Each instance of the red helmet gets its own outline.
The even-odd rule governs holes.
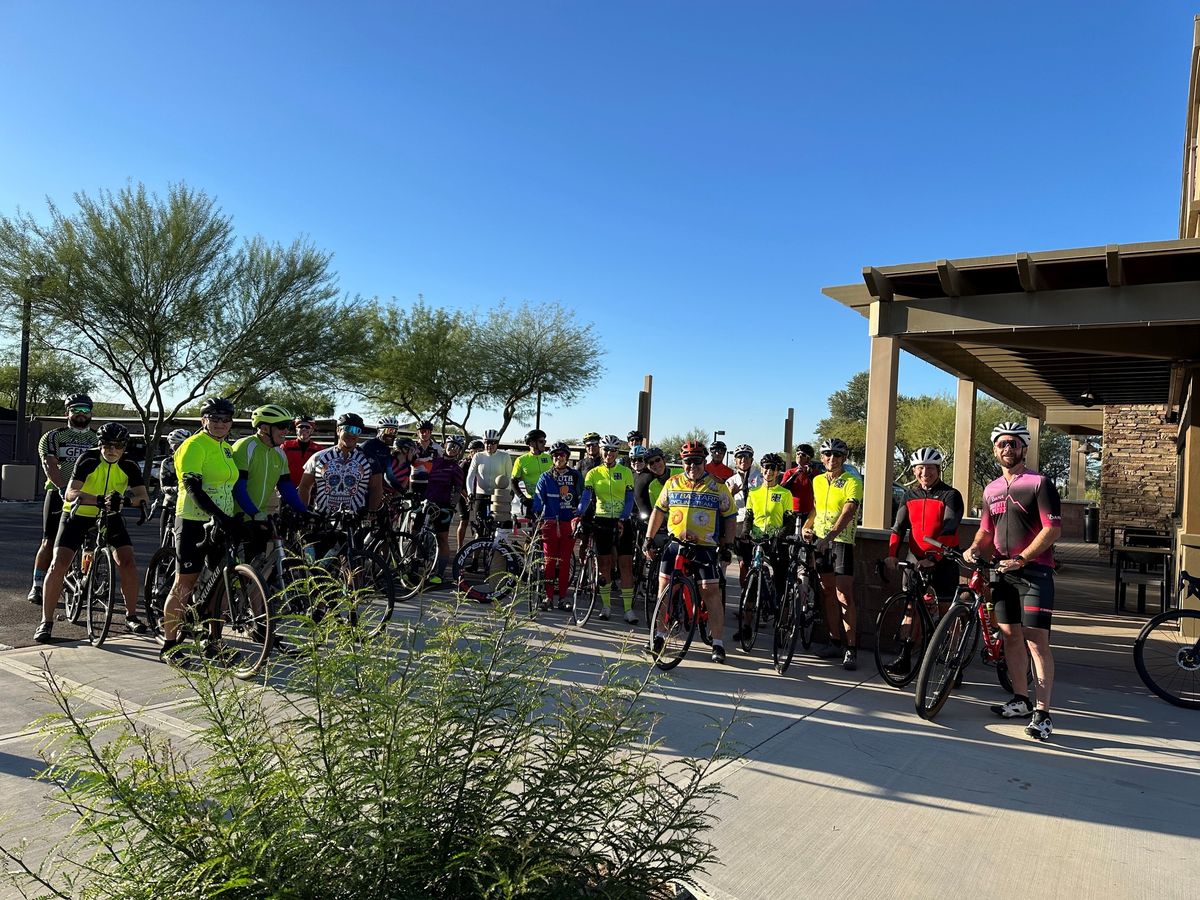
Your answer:
[[[680,452],[681,459],[686,460],[690,457],[694,457],[707,458],[708,454],[706,447],[702,442],[696,441],[687,441],[682,446]]]

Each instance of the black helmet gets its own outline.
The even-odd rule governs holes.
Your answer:
[[[99,443],[104,444],[119,444],[123,445],[128,442],[129,434],[127,429],[121,424],[114,422],[109,422],[100,427],[97,433]]]
[[[764,455],[760,460],[760,467],[764,469],[769,468],[774,468],[782,471],[785,467],[784,460],[779,454],[771,452]]]
[[[543,440],[546,438],[546,434],[543,430],[535,428],[527,433],[522,441],[527,445],[531,444],[536,440]]]
[[[648,449],[645,458],[648,463],[656,459],[663,459],[666,457],[660,447],[653,446]]]
[[[344,413],[337,419],[337,426],[339,429],[346,426],[356,426],[361,429],[365,427],[364,421],[358,414],[352,413]]]
[[[433,430],[434,426],[432,421],[426,420],[422,420],[418,426],[418,430]]]
[[[628,432],[626,440],[630,442],[634,440],[640,440],[644,439],[644,434],[639,430],[635,429]]]
[[[709,452],[723,452],[727,450],[726,444],[722,441],[718,439],[713,441],[709,446]]]
[[[811,458],[815,455],[813,446],[807,443],[801,443],[796,446],[795,451],[797,453],[801,453]]]
[[[561,454],[570,456],[570,449],[567,443],[563,441],[558,441],[550,447],[549,451],[552,456]]]
[[[306,424],[315,426],[316,422],[315,418],[308,414],[299,414],[294,419],[294,423],[297,427],[302,424]]]
[[[471,440],[468,446],[469,450],[479,451],[485,449],[484,440],[477,438]]]
[[[81,406],[85,405],[90,408],[94,406],[92,399],[89,395],[82,393],[67,396],[64,401],[64,408],[67,409],[74,406]]]
[[[224,398],[209,397],[203,402],[200,410],[201,416],[206,416],[216,414],[235,416],[235,407],[232,401]]]
[[[399,437],[394,442],[392,448],[393,453],[400,451],[408,452],[416,449],[417,445],[411,438],[405,437]]]

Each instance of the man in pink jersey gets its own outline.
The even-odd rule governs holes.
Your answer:
[[[992,588],[996,619],[1005,638],[1005,653],[1015,695],[1004,704],[992,706],[992,711],[1003,718],[1032,717],[1024,732],[1044,742],[1054,731],[1049,710],[1055,669],[1048,640],[1054,604],[1053,546],[1061,533],[1061,507],[1057,491],[1051,479],[1025,468],[1025,456],[1031,435],[1025,425],[1011,422],[998,424],[992,431],[993,452],[1003,474],[985,488],[979,530],[964,556],[970,563],[989,555],[993,548],[1004,560],[998,564],[998,572],[1020,574],[1022,581],[1002,579]],[[1028,698],[1027,670],[1030,654],[1033,661],[1037,689],[1036,710]]]

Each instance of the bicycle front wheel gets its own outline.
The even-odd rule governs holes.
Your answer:
[[[954,604],[941,620],[932,635],[917,676],[915,695],[915,708],[921,718],[929,720],[934,718],[944,705],[952,690],[959,674],[967,662],[976,636],[977,621],[973,609],[961,604]]]
[[[454,577],[457,588],[469,598],[481,603],[505,603],[514,595],[517,572],[508,556],[497,548],[493,540],[489,538],[481,538],[467,544],[456,557],[454,565]]]
[[[660,593],[650,623],[651,650],[656,666],[664,671],[674,668],[684,657],[694,637],[697,628],[700,594],[693,578],[679,572],[674,572],[665,590]]]
[[[586,625],[594,611],[598,602],[600,593],[598,564],[595,555],[589,552],[578,567],[577,578],[573,584],[572,605],[572,613],[575,624],[581,627]]]
[[[437,541],[433,532],[423,528],[413,539],[402,542],[405,553],[400,554],[395,566],[398,599],[406,600],[423,590],[436,570],[439,557]]]
[[[377,553],[360,552],[355,555],[355,566],[348,573],[348,583],[353,597],[354,623],[370,637],[382,633],[394,612],[396,600],[396,590],[390,567],[385,559]]]
[[[249,564],[239,564],[227,570],[229,590],[224,611],[225,624],[221,635],[231,674],[240,679],[255,677],[262,668],[274,642],[273,625],[267,591],[261,577]]]
[[[150,627],[161,631],[161,622],[166,601],[174,582],[176,571],[176,554],[173,546],[162,548],[155,552],[146,568],[143,587],[143,600]]]
[[[1134,661],[1138,674],[1149,689],[1159,697],[1172,704],[1183,708],[1200,709],[1200,611],[1175,609],[1154,617],[1143,627],[1134,644]]]
[[[788,591],[781,605],[773,632],[772,653],[774,666],[778,674],[785,674],[792,661],[797,643],[803,629],[803,611],[802,604],[803,590]]]
[[[807,576],[795,583],[797,609],[800,631],[800,643],[806,651],[811,648],[813,641],[816,627],[821,618],[818,587],[814,587],[813,576]]]
[[[915,678],[925,651],[928,637],[918,600],[905,591],[894,595],[886,600],[876,620],[874,655],[877,670],[885,682],[896,688],[903,688]]]
[[[739,603],[738,627],[739,643],[743,651],[748,653],[753,650],[759,630],[759,622],[762,614],[763,604],[766,599],[764,593],[766,582],[762,568],[754,568],[749,572],[745,589],[742,591]]]
[[[78,624],[82,615],[85,586],[85,577],[81,567],[82,553],[77,553],[73,559],[63,582],[62,597],[66,619],[74,624]]]
[[[100,647],[108,635],[112,618],[117,576],[116,568],[108,548],[98,548],[95,553],[84,583],[83,600],[85,611],[87,639],[94,646]]]

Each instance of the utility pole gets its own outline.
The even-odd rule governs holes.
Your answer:
[[[28,377],[32,295],[35,290],[40,290],[45,279],[43,275],[32,275],[27,278],[25,283],[26,289],[23,294],[23,302],[18,385],[16,434],[14,460],[23,463],[27,461],[27,437],[28,433],[27,412]]]

